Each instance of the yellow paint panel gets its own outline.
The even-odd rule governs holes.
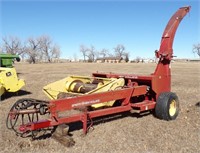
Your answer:
[[[25,84],[24,80],[20,79],[18,79],[17,74],[15,68],[6,68],[0,67],[0,82],[2,87],[4,88],[6,92],[15,92],[21,89]]]
[[[49,84],[47,86],[43,87],[43,92],[51,99],[57,99],[59,94],[62,93],[64,93],[72,95],[84,95],[82,94],[84,93],[80,93],[80,87],[82,86],[77,86],[77,88],[76,93],[73,89],[75,88],[76,84],[81,83],[81,85],[88,84],[95,85],[95,89],[93,89],[85,93],[84,94],[89,94],[103,92],[112,90],[116,90],[121,88],[124,86],[125,82],[123,78],[118,78],[120,79],[114,78],[101,78],[93,77],[75,76],[70,76],[68,77],[63,79]],[[98,104],[92,105],[92,107],[97,108],[105,106],[111,106],[113,105],[115,101],[111,101],[107,102]]]

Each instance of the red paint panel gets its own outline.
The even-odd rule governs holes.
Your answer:
[[[60,118],[57,119],[57,123],[56,121],[52,121],[51,124],[52,125],[54,126],[57,125],[65,123],[70,123],[80,121],[82,120],[83,112],[81,112],[81,113],[69,116]]]
[[[90,112],[89,113],[90,118],[95,118],[96,117],[108,115],[122,112],[129,111],[132,109],[130,105],[125,106],[113,107],[112,108],[102,109]]]
[[[55,114],[55,112],[60,111],[64,111],[76,108],[79,108],[88,106],[99,103],[106,102],[114,100],[130,98],[130,95],[135,96],[142,95],[146,94],[147,90],[147,86],[138,86],[133,88],[129,88],[118,90],[105,92],[93,94],[87,95],[83,95],[81,96],[64,99],[54,100],[55,101],[50,101],[50,110],[52,114]],[[127,99],[128,101],[130,100],[128,99]]]
[[[152,78],[152,76],[145,76],[130,74],[121,74],[115,73],[117,74],[113,73],[93,73],[92,75],[96,77],[100,77],[111,78],[122,78],[129,79],[142,80],[140,81],[145,80],[149,80],[149,82]]]
[[[44,121],[40,121],[32,123],[31,124],[31,130],[35,130],[45,128],[52,126],[51,123],[51,121],[49,120],[42,120]]]
[[[76,108],[78,108],[93,105],[91,104],[95,104],[110,101],[120,99],[124,99],[130,95],[132,93],[133,89],[134,88],[128,88],[126,89],[118,90],[105,92],[93,94],[87,95],[83,95],[81,96],[64,99],[54,100],[55,101],[50,101],[50,111],[54,112],[59,111],[64,111]]]
[[[132,98],[134,96],[145,95],[147,92],[147,86],[145,85],[141,85],[143,86],[138,86],[134,88],[134,90],[132,94]]]

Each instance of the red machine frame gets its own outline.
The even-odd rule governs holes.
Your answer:
[[[49,101],[47,105],[51,116],[49,119],[35,122],[31,122],[27,124],[24,124],[19,127],[20,131],[26,132],[27,131],[32,131],[53,126],[75,122],[80,121],[83,123],[83,132],[86,134],[88,130],[92,125],[92,119],[101,116],[123,112],[130,111],[138,112],[138,113],[146,111],[155,109],[157,99],[160,94],[164,92],[171,92],[171,77],[170,62],[173,57],[173,51],[172,47],[175,34],[179,24],[184,17],[189,11],[191,7],[182,7],[172,16],[167,25],[162,36],[160,47],[159,51],[156,51],[156,56],[159,60],[156,69],[154,73],[148,76],[134,75],[130,74],[98,73],[92,73],[93,77],[114,78],[125,78],[125,85],[123,89],[105,92],[85,95],[74,97]],[[114,100],[121,101],[120,106],[104,108],[90,111],[86,108],[91,105],[110,101]],[[74,109],[78,109],[82,111],[80,113],[68,116],[60,116],[59,113]],[[22,113],[30,113],[30,109],[29,111],[19,112]],[[32,110],[36,112],[40,110]],[[14,114],[11,111],[10,114]],[[90,122],[90,125],[87,124]]]

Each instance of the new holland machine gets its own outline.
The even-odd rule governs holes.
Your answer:
[[[19,63],[20,59],[18,55],[6,54],[1,53],[0,56],[0,96],[7,92],[16,92],[22,88],[25,84],[24,80],[18,78],[15,68],[14,69],[13,64],[14,60],[18,61]]]
[[[173,57],[173,42],[177,28],[184,17],[190,11],[190,7],[181,7],[174,14],[169,21],[164,31],[162,36],[159,50],[156,51],[155,54],[159,61],[154,72],[148,76],[131,74],[101,73],[93,73],[91,77],[77,76],[70,76],[50,84],[43,88],[44,93],[52,100],[46,101],[26,98],[18,100],[11,108],[8,114],[7,121],[7,127],[12,130],[20,136],[25,137],[29,136],[36,137],[39,132],[46,130],[53,130],[52,135],[65,145],[72,145],[74,142],[67,136],[70,128],[71,123],[78,122],[82,123],[83,132],[85,135],[93,125],[93,121],[95,118],[119,113],[128,112],[140,113],[148,111],[154,110],[156,118],[157,117],[164,120],[174,120],[178,116],[179,110],[179,102],[178,97],[175,93],[171,92],[171,72],[170,63]]]

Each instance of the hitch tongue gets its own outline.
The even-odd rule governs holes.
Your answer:
[[[57,141],[63,145],[67,147],[72,147],[75,143],[75,142],[72,137],[69,136],[69,131],[68,133],[69,129],[69,126],[65,124],[60,124],[62,125],[58,125],[55,131],[52,135],[52,139],[53,138]]]

